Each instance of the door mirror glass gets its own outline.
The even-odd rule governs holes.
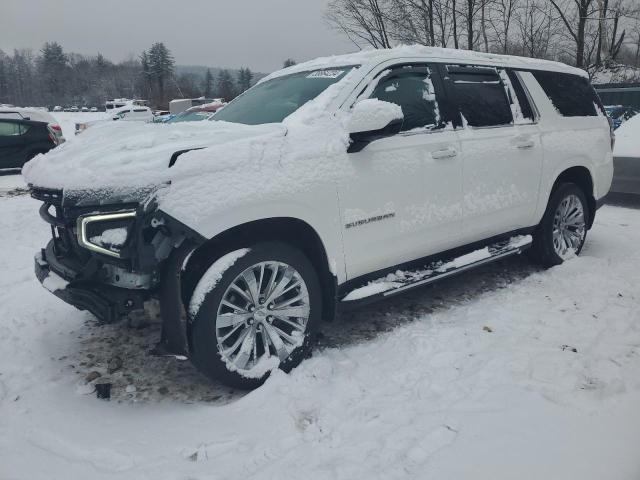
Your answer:
[[[354,105],[347,127],[350,134],[371,133],[380,131],[395,123],[401,124],[403,119],[403,114],[402,109],[398,105],[372,98],[362,100]]]

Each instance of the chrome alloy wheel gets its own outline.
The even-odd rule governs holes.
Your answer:
[[[552,237],[554,250],[559,257],[564,260],[578,253],[584,241],[586,233],[586,223],[583,205],[577,195],[570,194],[563,199],[558,206],[554,215]]]
[[[310,313],[309,293],[305,282],[297,270],[285,263],[268,261],[256,264],[248,268],[236,277],[225,292],[218,308],[216,320],[216,335],[219,351],[224,362],[234,370],[249,371],[264,360],[273,360],[275,365],[287,359],[293,350],[303,344]]]

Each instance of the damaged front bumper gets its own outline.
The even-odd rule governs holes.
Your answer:
[[[44,202],[40,212],[42,218],[51,225],[52,239],[35,257],[35,273],[42,285],[59,298],[81,310],[89,311],[104,323],[114,322],[126,317],[144,315],[149,301],[159,301],[162,320],[162,337],[156,351],[163,354],[187,355],[186,324],[181,293],[181,268],[188,254],[205,240],[202,236],[157,209],[153,203],[84,205],[70,201],[59,191],[32,190],[32,196]],[[116,252],[96,245],[96,234],[106,230],[91,233],[89,226],[104,222],[125,222],[114,227],[127,230]],[[98,238],[106,238],[105,233]]]
[[[53,239],[47,246],[35,255],[34,263],[36,276],[44,287],[59,298],[81,310],[89,311],[101,321],[105,323],[112,323],[136,310],[143,310],[145,302],[152,297],[147,290],[136,290],[116,287],[97,282],[75,280],[76,274],[58,260],[53,252]]]

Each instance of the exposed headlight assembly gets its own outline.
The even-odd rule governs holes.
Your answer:
[[[77,236],[79,245],[90,250],[106,255],[118,258],[121,258],[121,250],[127,240],[131,226],[136,215],[136,211],[125,211],[115,213],[80,216],[77,220]]]

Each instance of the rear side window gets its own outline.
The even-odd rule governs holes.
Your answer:
[[[461,114],[469,125],[475,127],[483,127],[507,125],[514,123],[511,108],[511,103],[507,95],[507,89],[496,69],[483,67],[453,66],[449,65],[446,70],[450,82],[453,97]]]
[[[17,136],[25,133],[27,129],[23,129],[20,124],[12,122],[0,122],[0,136]]]
[[[553,72],[533,71],[532,73],[543,89],[556,109],[561,115],[569,117],[582,116],[598,116],[597,109],[600,102],[593,88],[586,78],[576,75]]]
[[[434,84],[432,80],[432,70],[425,66],[416,67],[407,66],[394,69],[379,80],[370,97],[399,105],[402,109],[404,118],[401,131],[408,131],[418,129],[434,129],[442,126],[442,121]]]

